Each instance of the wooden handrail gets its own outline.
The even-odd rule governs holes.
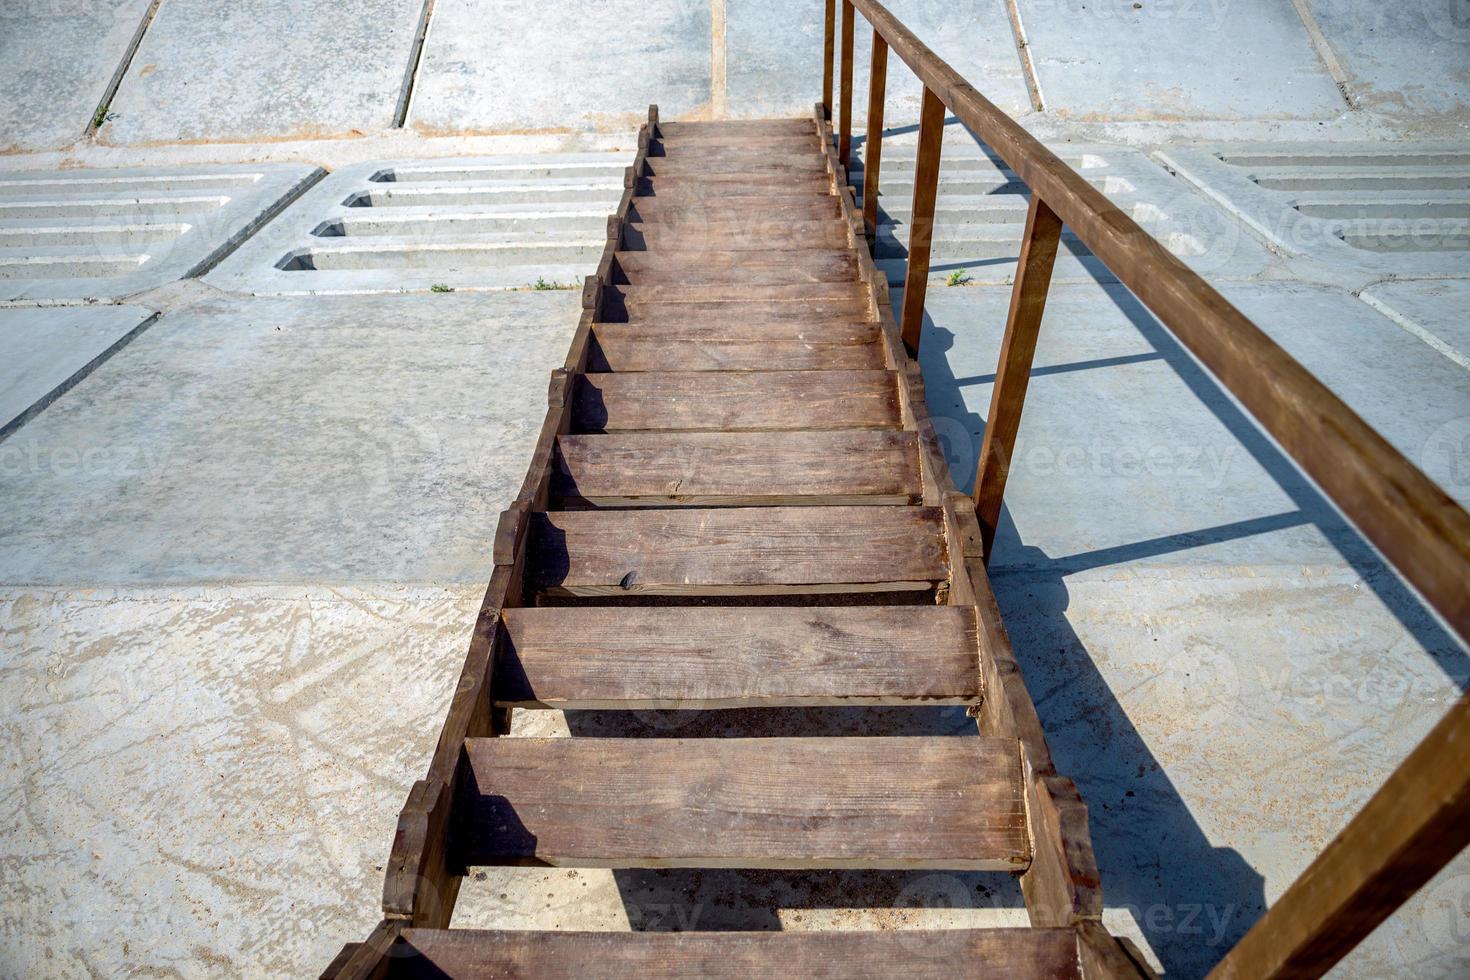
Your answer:
[[[988,145],[1157,318],[1229,389],[1341,510],[1461,637],[1470,642],[1470,515],[1222,295],[1153,238],[1128,215],[967,82],[876,0],[851,0],[856,8],[949,111]]]
[[[984,142],[1030,189],[1031,201],[974,489],[985,560],[989,558],[1062,222],[1206,366],[1462,639],[1470,640],[1470,515],[1254,323],[1086,180],[981,94],[875,0],[844,0],[844,13],[856,9],[873,25],[875,45],[882,42],[910,67],[924,84],[901,326],[903,340],[914,354],[920,343],[945,108]],[[1212,979],[1317,976],[1327,971],[1470,841],[1470,699],[1462,698],[1345,829],[1216,967]],[[878,160],[884,80],[875,73],[871,83],[868,155]],[[876,166],[864,183],[864,212],[876,221]],[[841,139],[844,149],[850,137],[850,85],[843,85]],[[825,65],[829,91],[833,56],[829,42]]]

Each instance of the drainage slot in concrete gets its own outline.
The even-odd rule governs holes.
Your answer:
[[[1425,174],[1413,175],[1400,173],[1360,174],[1323,172],[1315,173],[1283,174],[1278,176],[1258,174],[1251,178],[1260,186],[1269,189],[1303,191],[1333,191],[1360,190],[1378,192],[1389,192],[1403,190],[1444,190],[1449,191],[1470,190],[1470,174]]]
[[[99,178],[88,178],[84,182],[74,178],[0,179],[0,199],[73,193],[83,187],[88,193],[98,196],[142,193],[148,195],[183,193],[196,195],[208,191],[224,191],[250,187],[259,180],[260,174],[239,174],[175,175]]]
[[[43,246],[92,246],[111,245],[134,246],[170,241],[188,230],[189,224],[138,224],[140,225],[58,226],[0,227],[0,246],[11,248]]]
[[[215,197],[178,198],[90,199],[55,200],[20,203],[0,202],[0,219],[77,218],[113,217],[117,216],[145,220],[153,215],[169,217],[207,213],[219,208],[228,198]]]
[[[584,163],[525,163],[446,167],[396,167],[383,169],[373,174],[369,179],[372,183],[451,183],[480,182],[491,180],[598,179],[596,178],[621,179],[627,165],[620,161],[610,161],[606,164],[592,165]]]
[[[345,201],[347,207],[428,207],[438,208],[459,207],[491,207],[504,204],[573,201],[583,201],[590,195],[615,189],[621,192],[621,183],[566,183],[550,180],[536,184],[513,184],[501,187],[489,186],[454,188],[402,188],[356,192]]]
[[[607,212],[598,210],[567,212],[529,212],[512,215],[444,215],[410,216],[378,215],[340,218],[322,223],[313,231],[314,237],[369,237],[462,238],[473,235],[496,236],[512,235],[545,238],[561,234],[589,235],[606,232]]]
[[[1404,153],[1400,151],[1386,150],[1381,153],[1282,154],[1216,153],[1217,158],[1231,165],[1243,167],[1326,167],[1330,168],[1359,167],[1386,168],[1391,167],[1470,167],[1470,153],[1456,152],[1432,153]]]

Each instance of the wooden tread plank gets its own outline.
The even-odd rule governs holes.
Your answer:
[[[811,119],[799,117],[788,118],[710,121],[682,121],[660,122],[657,128],[658,137],[665,140],[737,136],[747,138],[759,136],[808,136],[815,142],[817,138],[816,127]]]
[[[1029,864],[1018,742],[1006,738],[928,736],[924,737],[668,738],[472,738],[463,747],[471,775],[455,810],[462,817],[452,850],[465,865],[518,864],[588,867],[831,868],[990,870],[1019,871]]]
[[[572,425],[576,432],[659,431],[739,431],[901,428],[902,420],[896,377],[891,371],[870,371],[662,372],[589,374],[577,377],[573,386]]]
[[[727,197],[677,200],[669,198],[634,198],[630,203],[628,221],[691,224],[725,222],[763,221],[836,220],[840,215],[840,205],[835,197],[814,196],[809,198],[773,200],[762,197],[733,194]]]
[[[588,371],[732,371],[880,369],[885,365],[878,324],[840,320],[803,320],[747,321],[730,324],[712,318],[683,322],[594,323],[586,361]]]
[[[504,643],[495,669],[493,697],[497,705],[567,709],[705,709],[763,706],[947,704],[974,704],[980,697],[977,621],[973,606],[907,606],[767,607],[578,607],[509,609],[503,613]]]
[[[842,317],[853,320],[867,319],[869,314],[869,296],[856,282],[769,284],[756,290],[744,285],[720,284],[690,285],[666,284],[632,285],[609,284],[601,290],[601,319],[607,321],[637,320],[667,316],[679,319],[735,313],[751,320],[791,316]]]
[[[554,594],[583,596],[820,594],[925,590],[948,577],[941,509],[905,506],[825,506],[601,511],[558,511],[531,515],[525,583],[529,588]]]
[[[635,183],[635,195],[640,198],[659,197],[681,200],[721,199],[735,193],[743,195],[757,195],[767,202],[818,200],[830,197],[830,185],[827,176],[798,176],[772,175],[764,177],[749,175],[736,179],[720,179],[716,177],[641,177]]]
[[[685,980],[698,977],[740,979],[778,976],[819,980],[949,980],[967,977],[1003,977],[1018,980],[1074,980],[1080,976],[1076,935],[1072,929],[991,928],[987,929],[779,932],[609,932],[440,930],[406,929],[404,941],[388,962],[388,978],[407,980],[477,977],[528,977],[569,980],[603,976],[630,976],[648,980]]]
[[[645,176],[686,176],[695,177],[734,174],[768,174],[775,173],[804,175],[827,174],[825,158],[817,149],[805,153],[778,152],[774,154],[766,151],[746,156],[738,156],[725,153],[701,154],[687,153],[676,156],[645,157]]]
[[[628,222],[623,225],[622,244],[625,249],[659,251],[709,250],[786,250],[839,249],[848,247],[847,228],[834,217],[791,221],[769,221],[763,220],[663,223]]]
[[[551,477],[551,493],[565,503],[602,506],[729,506],[795,504],[901,504],[917,502],[922,495],[917,436],[914,432],[861,430],[778,432],[634,432],[599,435],[563,435],[558,438]]]
[[[640,285],[674,284],[679,285],[729,284],[754,285],[813,283],[855,283],[858,278],[858,266],[855,254],[848,250],[795,250],[768,249],[759,251],[703,250],[685,250],[669,252],[620,251],[615,254],[613,275],[622,277],[627,284]]]

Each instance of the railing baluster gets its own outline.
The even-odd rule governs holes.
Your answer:
[[[1038,195],[1032,192],[997,369],[973,493],[982,540],[984,561],[989,562],[1033,360],[1063,223]]]
[[[825,7],[824,56],[823,89],[822,103],[826,119],[831,120],[833,105],[833,84],[836,0],[826,0]]]
[[[843,0],[843,12],[841,54],[839,149],[839,159],[845,169],[850,165],[853,76],[855,14],[851,0]]]
[[[888,45],[875,29],[873,36],[870,75],[870,94],[867,121],[866,139],[864,147],[863,212],[866,233],[871,241],[876,234],[877,226],[877,204],[885,96]]]
[[[900,324],[903,341],[911,353],[917,354],[922,331],[923,312],[927,286],[933,226],[933,219],[941,152],[945,107],[939,97],[926,86],[923,97],[909,228],[908,260]]]

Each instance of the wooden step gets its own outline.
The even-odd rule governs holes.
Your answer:
[[[502,645],[495,665],[493,698],[497,705],[565,709],[704,709],[765,706],[974,704],[980,696],[976,610],[972,607],[943,606],[738,607],[513,608],[504,612]]]
[[[551,479],[551,493],[565,504],[603,506],[715,506],[915,503],[922,495],[917,436],[914,432],[857,431],[621,433],[600,435],[564,435],[558,438]]]
[[[689,980],[693,978],[812,978],[816,980],[956,980],[991,976],[1027,980],[1074,980],[1081,977],[1076,931],[1062,928],[997,928],[981,929],[794,932],[788,931],[620,932],[433,930],[408,928],[387,962],[386,980],[438,980],[474,977],[508,977],[578,980],[597,977],[636,977],[642,980]]]
[[[723,249],[728,250],[803,250],[848,248],[847,228],[834,218],[812,220],[784,221],[763,220],[662,223],[625,223],[621,242],[627,250],[670,251]]]
[[[903,425],[895,374],[885,371],[797,371],[729,372],[669,371],[661,372],[591,374],[578,377],[573,386],[572,422],[574,431],[584,433],[643,431],[741,431],[899,428]]]
[[[702,318],[687,322],[594,323],[588,350],[587,370],[596,372],[685,371],[733,371],[879,369],[885,365],[878,324],[837,320],[781,320],[727,323],[713,318]]]
[[[795,316],[843,317],[854,320],[867,319],[870,303],[866,291],[855,283],[822,283],[772,284],[756,290],[740,285],[683,285],[667,284],[645,285],[607,285],[601,291],[603,320],[616,322],[668,315],[683,319],[702,313],[700,307],[725,303],[726,310],[704,310],[712,314],[744,309],[744,320],[768,319],[778,316]]]
[[[744,137],[767,136],[802,136],[817,140],[816,128],[813,120],[806,118],[731,120],[700,122],[696,121],[685,122],[681,121],[659,122],[656,135],[665,140],[679,140],[734,136]]]
[[[615,255],[612,271],[613,282],[636,285],[676,285],[735,284],[750,286],[807,283],[851,283],[858,278],[858,265],[854,254],[845,248],[840,250],[766,250],[762,251],[688,250],[660,252],[638,251],[619,251]]]
[[[604,511],[562,511],[532,514],[525,577],[529,589],[574,596],[822,594],[927,590],[948,577],[941,509],[906,506],[836,506]]]
[[[685,153],[676,157],[662,156],[645,158],[645,176],[722,177],[729,174],[766,174],[775,173],[808,176],[814,174],[827,175],[826,158],[818,151],[814,149],[806,153],[775,152],[763,151],[747,155],[738,155],[720,152],[703,154]]]
[[[724,180],[717,175],[713,177],[641,177],[635,183],[635,193],[639,198],[660,197],[678,200],[719,200],[737,191],[744,195],[757,195],[769,202],[776,203],[791,199],[795,200],[820,199],[830,197],[830,184],[825,175],[795,177],[779,175],[758,176],[747,175],[737,180]]]
[[[731,195],[723,197],[678,200],[646,197],[632,199],[627,221],[644,223],[651,222],[661,223],[710,224],[718,222],[836,220],[840,217],[840,205],[835,197],[814,196],[809,198],[774,200],[760,196]]]
[[[470,775],[455,808],[459,833],[450,841],[455,861],[468,866],[527,864],[578,867],[826,868],[986,870],[1020,871],[1030,863],[1018,744],[1014,739],[938,735],[934,737],[668,738],[475,738],[463,744]]]

